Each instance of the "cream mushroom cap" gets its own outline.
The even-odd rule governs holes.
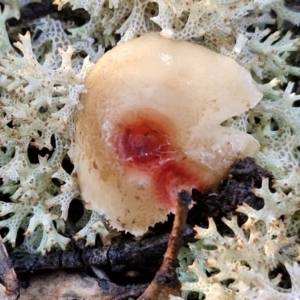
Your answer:
[[[248,134],[220,126],[220,123],[233,116],[241,114],[257,104],[262,97],[248,71],[231,59],[189,42],[169,40],[156,33],[150,33],[138,38],[134,39],[117,46],[103,55],[91,70],[86,81],[87,93],[82,96],[83,109],[79,111],[76,117],[76,129],[70,155],[75,167],[83,199],[87,208],[103,212],[112,226],[120,230],[126,230],[135,235],[142,235],[149,226],[165,220],[168,213],[174,212],[177,193],[180,189],[190,190],[195,187],[207,191],[215,187],[226,174],[231,164],[238,159],[254,155],[259,149],[259,143]]]

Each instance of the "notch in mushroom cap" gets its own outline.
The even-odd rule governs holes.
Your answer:
[[[130,232],[135,235],[142,235],[149,226],[166,219],[167,213],[174,212],[177,192],[182,189],[190,191],[194,187],[206,192],[219,184],[233,162],[247,156],[253,156],[259,149],[259,143],[248,134],[220,126],[221,122],[233,116],[240,114],[254,106],[262,97],[249,73],[232,59],[213,52],[201,46],[182,41],[169,40],[155,33],[151,33],[119,45],[106,53],[94,66],[86,80],[87,94],[82,96],[83,109],[76,116],[75,142],[70,152],[78,176],[81,192],[87,208],[103,212],[113,227]]]

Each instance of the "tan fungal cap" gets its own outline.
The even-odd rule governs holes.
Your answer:
[[[249,73],[232,59],[213,52],[201,46],[182,41],[169,40],[155,33],[150,33],[117,46],[108,52],[96,63],[86,80],[87,93],[82,96],[83,109],[77,114],[76,123],[75,142],[70,152],[77,173],[82,195],[88,209],[103,211],[113,227],[139,235],[143,234],[149,226],[166,219],[167,214],[174,211],[178,190],[185,189],[189,191],[194,187],[207,192],[218,184],[232,163],[238,159],[255,154],[259,148],[258,142],[248,134],[228,128],[221,127],[220,123],[233,116],[239,115],[253,107],[262,97]]]

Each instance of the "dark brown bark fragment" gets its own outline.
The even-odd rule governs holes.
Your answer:
[[[273,177],[271,173],[264,169],[256,165],[253,158],[246,158],[238,161],[232,165],[228,175],[221,183],[217,190],[212,193],[208,193],[204,194],[195,189],[193,190],[192,197],[195,203],[188,216],[188,225],[197,225],[206,228],[208,227],[208,218],[213,218],[216,224],[218,230],[221,234],[225,234],[229,229],[222,220],[223,217],[231,219],[233,215],[237,215],[239,225],[241,225],[248,219],[244,214],[236,212],[237,207],[245,203],[257,210],[261,209],[264,205],[263,199],[256,196],[253,192],[253,188],[261,188],[262,177],[269,177],[270,189],[272,190],[271,186]]]

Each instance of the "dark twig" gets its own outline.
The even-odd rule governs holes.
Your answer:
[[[0,279],[2,283],[0,286],[0,295],[3,300],[5,296],[7,300],[8,299],[13,300],[18,298],[20,293],[19,288],[19,284],[14,270],[12,266],[11,260],[9,258],[1,237],[0,238]]]
[[[188,207],[191,202],[191,196],[185,191],[181,191],[183,192],[179,192],[178,197],[176,213],[171,234],[170,236],[166,253],[165,253],[163,262],[160,268],[157,272],[155,277],[151,283],[142,295],[137,299],[142,300],[163,300],[167,299],[170,294],[176,296],[180,296],[180,283],[176,273],[176,268],[178,263],[177,258],[182,242],[182,235],[184,231],[186,224],[187,216],[189,209]]]
[[[14,266],[16,273],[20,274],[25,273],[30,273],[40,271],[64,269],[81,269],[87,266],[95,265],[108,268],[125,265],[129,268],[133,268],[137,270],[142,266],[151,267],[160,260],[166,250],[169,237],[169,233],[162,235],[138,241],[129,241],[118,243],[100,248],[86,248],[82,250],[68,251],[60,253],[54,253],[43,256],[34,254],[16,253],[9,253]],[[191,227],[187,227],[183,233],[183,239],[184,243],[190,242],[194,240],[194,232]]]

